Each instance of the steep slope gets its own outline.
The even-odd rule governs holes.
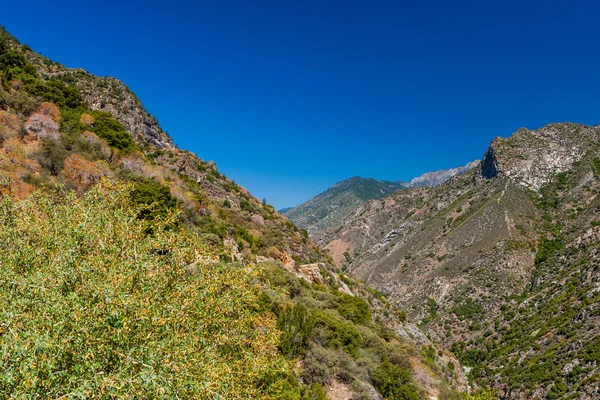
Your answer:
[[[369,178],[354,177],[337,183],[325,191],[299,206],[285,212],[286,216],[301,228],[306,229],[313,239],[317,239],[321,233],[337,225],[359,205],[364,201],[382,198],[395,191],[403,188],[402,184],[386,181],[382,181]]]
[[[600,132],[598,127],[564,123],[549,125],[534,131],[521,129],[507,139],[495,138],[476,170],[434,188],[416,188],[398,192],[385,199],[364,203],[342,223],[343,229],[322,237],[337,264],[385,293],[412,317],[420,321],[431,337],[453,347],[465,362],[475,367],[471,377],[500,389],[502,398],[558,398],[568,394],[583,398],[595,398],[598,355],[593,352],[599,337],[596,328],[592,329],[597,304],[594,289],[597,276],[592,266],[596,255],[593,223],[598,189],[597,166]],[[581,386],[570,376],[572,368],[585,383]],[[543,361],[541,368],[531,366]]]
[[[0,29],[0,280],[3,307],[0,311],[0,346],[4,355],[0,361],[0,396],[52,398],[70,397],[137,398],[261,398],[324,399],[325,385],[365,398],[451,398],[457,394],[448,387],[465,388],[463,376],[455,358],[435,345],[378,292],[337,272],[315,244],[292,223],[217,171],[215,165],[177,148],[124,84],[112,78],[99,78],[80,70],[68,69],[37,54]]]
[[[446,170],[440,170],[426,173],[413,179],[404,185],[408,188],[421,187],[434,187],[449,180],[454,176],[466,173],[479,165],[480,160],[475,160],[463,166]]]

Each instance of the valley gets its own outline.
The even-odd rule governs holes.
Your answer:
[[[469,370],[472,381],[497,389],[500,398],[596,398],[598,391],[597,360],[593,360],[600,336],[597,330],[597,256],[599,232],[597,227],[598,159],[600,128],[568,123],[557,123],[535,130],[521,129],[506,139],[496,137],[476,168],[433,187],[401,190],[381,199],[364,202],[338,224],[319,234],[317,238],[341,270],[366,282],[389,296],[391,301],[415,320],[431,339],[452,350]]]

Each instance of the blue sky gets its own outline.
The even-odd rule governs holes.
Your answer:
[[[221,172],[278,208],[299,204],[336,182],[355,175],[391,180],[407,180],[427,171],[457,166],[482,156],[493,136],[508,136],[520,127],[536,128],[551,122],[566,121],[600,124],[600,56],[599,3],[592,1],[422,1],[418,2],[340,1],[250,1],[186,2],[175,0],[163,2],[106,0],[102,2],[61,1],[60,8],[54,2],[31,0],[3,4],[0,24],[37,51],[69,67],[82,67],[95,74],[118,77],[131,87],[180,148],[192,150],[202,159],[215,161]]]

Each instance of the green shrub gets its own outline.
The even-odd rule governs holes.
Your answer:
[[[331,358],[332,355],[325,349],[319,346],[316,346],[308,350],[303,360],[303,364],[302,379],[309,385],[314,383],[323,384],[329,383],[332,373],[332,368],[335,364]]]
[[[452,311],[461,321],[467,319],[472,319],[480,315],[484,312],[483,307],[478,303],[469,298],[467,298],[463,303],[454,307]]]
[[[482,390],[478,390],[477,392],[470,394],[467,393],[463,394],[461,398],[464,400],[497,400],[498,398],[494,392],[488,389],[484,389]]]
[[[120,122],[113,118],[111,114],[105,112],[95,111],[88,112],[94,117],[95,121],[90,130],[100,137],[106,140],[110,146],[117,148],[117,149],[126,151],[135,149],[135,143],[133,139]]]
[[[5,46],[4,51],[0,50],[0,70],[4,76],[5,79],[9,81],[15,79],[20,79],[24,81],[30,80],[38,75],[34,67],[30,62],[25,59],[25,57],[15,51],[8,51]]]
[[[168,213],[175,208],[177,204],[177,200],[172,196],[168,187],[164,186],[158,182],[151,180],[135,183],[130,196],[133,203],[142,206],[138,216],[139,218],[147,220],[153,220],[160,216],[164,217]]]
[[[277,327],[281,332],[279,347],[280,351],[287,357],[292,358],[302,354],[309,341],[310,335],[314,326],[314,320],[311,318],[307,309],[304,305],[300,305],[284,307],[278,316]]]
[[[310,391],[308,396],[308,400],[327,400],[327,394],[323,386],[317,383],[314,383],[310,385]]]
[[[63,169],[65,160],[69,154],[61,142],[50,139],[44,139],[41,143],[41,151],[37,154],[36,158],[44,168],[48,169],[52,175],[58,175]]]
[[[318,310],[314,312],[315,324],[315,328],[313,331],[313,338],[315,334],[320,335],[320,339],[326,340],[323,344],[333,348],[343,348],[351,354],[356,354],[357,350],[363,345],[363,339],[361,334],[353,323],[339,320],[329,313]]]
[[[73,109],[86,106],[86,102],[80,94],[77,88],[73,86],[68,86],[61,82],[52,80],[44,81],[37,80],[25,86],[26,91],[31,95],[38,98],[55,104],[61,108],[68,108]]]
[[[384,397],[389,400],[420,400],[418,389],[412,382],[410,374],[407,370],[393,364],[388,361],[383,361],[373,373],[373,384]]]
[[[338,312],[345,318],[355,323],[364,324],[370,321],[372,316],[367,302],[358,296],[351,296],[347,294],[338,292],[336,301],[338,302],[337,308]]]

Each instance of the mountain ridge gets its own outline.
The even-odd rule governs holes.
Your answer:
[[[328,229],[350,213],[357,205],[366,200],[383,198],[390,193],[405,188],[398,183],[355,176],[334,184],[330,188],[304,203],[285,212],[286,216],[300,227],[307,230],[313,237],[322,231]]]
[[[464,174],[479,165],[478,159],[460,167],[444,170],[428,172],[413,179],[409,182],[399,181],[395,182],[355,176],[336,183],[326,190],[298,206],[285,208],[282,213],[300,227],[307,230],[311,237],[318,241],[329,230],[338,228],[340,222],[354,211],[362,202],[384,198],[395,191],[413,187],[426,187],[435,186],[448,180],[457,175]]]
[[[596,282],[600,280],[595,264],[598,253],[598,229],[595,220],[598,211],[600,129],[575,123],[553,123],[535,130],[521,128],[508,138],[494,138],[476,169],[433,188],[412,188],[394,193],[383,201],[370,201],[362,204],[340,224],[340,228],[321,237],[321,242],[331,253],[337,265],[387,294],[435,340],[445,343],[472,370],[470,376],[476,382],[496,388],[502,399],[533,398],[594,398],[598,386],[594,377],[598,372],[599,353],[594,351],[598,346]]]

